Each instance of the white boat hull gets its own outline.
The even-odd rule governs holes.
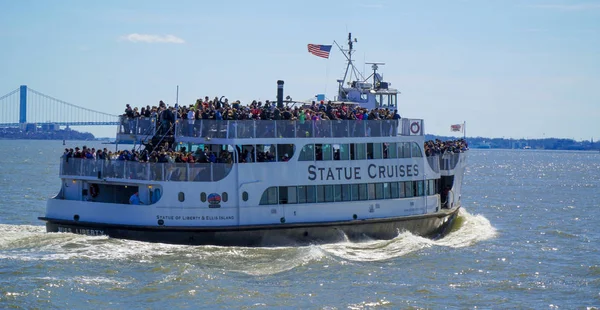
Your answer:
[[[424,215],[392,218],[344,221],[338,222],[306,223],[219,227],[147,226],[98,223],[44,218],[48,232],[61,232],[91,235],[106,235],[110,237],[142,241],[192,245],[254,246],[275,246],[284,245],[339,242],[348,239],[352,241],[358,241],[366,239],[391,239],[397,236],[401,231],[408,231],[416,235],[435,238],[441,237],[447,233],[458,213],[459,207],[455,207],[451,209],[443,209],[438,213]]]

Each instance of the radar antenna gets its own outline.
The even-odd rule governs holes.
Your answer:
[[[377,84],[378,86],[383,80],[382,76],[376,72],[378,70],[380,65],[385,65],[385,63],[379,62],[368,62],[365,64],[370,64],[373,71],[373,73],[368,77],[364,80],[367,80],[372,77],[373,77],[373,87],[377,88]]]

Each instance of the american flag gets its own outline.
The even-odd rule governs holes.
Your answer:
[[[328,58],[332,47],[332,45],[326,45],[308,44],[308,50],[311,54],[324,58]]]

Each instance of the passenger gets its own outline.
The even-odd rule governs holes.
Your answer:
[[[130,204],[134,205],[138,205],[142,204],[139,197],[139,193],[137,191],[130,197],[129,202]]]

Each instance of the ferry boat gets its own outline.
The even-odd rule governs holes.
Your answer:
[[[177,120],[167,132],[159,130],[155,120],[137,119],[118,129],[117,142],[134,142],[140,145],[160,145],[166,143],[177,149],[187,148],[202,157],[211,152],[217,160],[196,163],[148,162],[117,160],[61,159],[60,170],[61,187],[58,194],[47,201],[46,215],[38,219],[45,221],[48,232],[63,232],[175,244],[209,245],[265,246],[337,242],[342,240],[391,239],[403,231],[434,238],[443,236],[449,229],[461,206],[461,190],[467,152],[425,157],[424,146],[424,120],[415,118],[379,120]],[[338,96],[329,104],[335,107],[341,106],[398,109],[398,92],[376,72],[381,63],[372,63],[373,73],[368,79],[362,78],[354,66],[352,58],[352,37],[348,35],[348,49],[340,49],[347,59],[346,75],[339,82]],[[283,81],[278,81],[276,103],[279,108],[304,103],[292,102],[283,98]]]

